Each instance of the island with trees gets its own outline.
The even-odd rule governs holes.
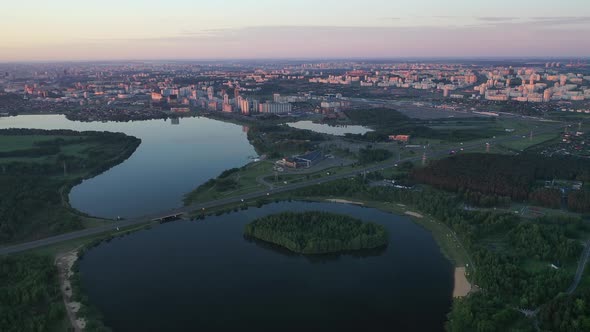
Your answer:
[[[297,253],[306,254],[321,254],[377,248],[387,245],[387,232],[383,226],[370,222],[366,222],[343,215],[325,212],[313,211],[301,213],[287,212],[267,216],[257,219],[245,226],[245,235],[249,237],[278,245]]]

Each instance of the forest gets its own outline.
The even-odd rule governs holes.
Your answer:
[[[139,139],[118,133],[86,132],[82,133],[66,130],[54,130],[50,131],[27,129],[0,130],[0,140],[15,141],[14,136],[48,137],[31,143],[31,153],[15,158],[0,158],[0,245],[17,241],[36,239],[78,229],[83,227],[81,215],[67,207],[67,194],[69,189],[84,179],[100,174],[129,157],[140,143]],[[51,149],[55,154],[46,155],[47,149]],[[10,150],[3,146],[5,153],[10,153]],[[44,149],[41,153],[35,154],[40,149]],[[64,175],[64,165],[68,173]],[[28,150],[19,148],[20,151]]]
[[[318,143],[324,140],[324,135],[312,131],[293,128],[286,125],[278,125],[261,124],[250,127],[247,135],[250,142],[259,154],[267,154],[272,158],[276,158],[281,157],[289,153],[300,153],[313,150]]]
[[[391,202],[411,207],[431,216],[453,230],[469,252],[474,266],[470,270],[470,281],[479,286],[480,292],[455,301],[446,327],[448,331],[534,331],[532,324],[513,308],[533,308],[552,301],[559,293],[565,291],[573,279],[572,266],[576,265],[582,249],[578,237],[590,231],[589,224],[578,218],[555,217],[526,220],[514,214],[489,211],[464,211],[462,199],[457,195],[430,188],[415,190],[398,189],[389,187],[371,187],[363,177],[357,177],[355,181],[341,180],[297,190],[292,197],[297,198],[328,196],[359,200]],[[550,264],[569,268],[551,269]],[[555,331],[571,331],[556,329]]]
[[[585,288],[580,291],[572,295],[561,295],[542,309],[539,315],[540,316],[541,324],[546,331],[565,331],[569,332],[590,331],[590,288]]]
[[[286,212],[259,218],[246,225],[244,232],[245,236],[250,237],[279,245],[297,253],[306,254],[321,254],[381,247],[387,245],[387,234],[383,226],[370,222],[365,223],[360,220],[343,215],[324,212],[313,211],[301,213]]]
[[[586,213],[590,213],[590,192],[586,191],[573,191],[568,194],[568,208],[575,212]]]
[[[20,332],[27,331],[41,332],[54,330],[64,317],[65,311],[61,293],[59,287],[57,270],[50,258],[45,256],[31,255],[22,255],[20,256],[8,256],[0,257],[0,331],[7,332]]]
[[[462,154],[439,160],[432,161],[427,167],[414,169],[411,175],[416,181],[441,189],[458,193],[464,196],[466,192],[474,192],[480,195],[486,195],[497,200],[507,197],[514,201],[529,201],[546,207],[557,208],[561,206],[561,194],[558,190],[539,187],[539,181],[556,179],[569,180],[578,180],[584,182],[590,181],[590,161],[571,157],[546,157],[534,154],[508,155],[471,153]],[[590,210],[589,194],[582,191],[571,191],[568,198],[570,209],[581,212]]]

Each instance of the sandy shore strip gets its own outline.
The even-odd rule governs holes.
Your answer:
[[[454,275],[454,282],[453,297],[456,298],[467,296],[471,290],[471,285],[468,281],[465,275],[466,271],[465,267],[456,267]]]
[[[353,201],[342,199],[326,199],[326,201],[334,203],[352,204],[355,205],[364,205],[364,203],[360,202]]]
[[[78,249],[57,255],[55,261],[58,271],[60,283],[60,287],[64,301],[68,317],[72,326],[76,332],[83,331],[86,325],[86,322],[84,318],[76,317],[81,305],[79,302],[72,301],[72,291],[70,278],[73,274],[72,267],[78,258]]]
[[[405,211],[405,214],[411,216],[418,218],[423,218],[423,215],[419,213],[410,211]]]

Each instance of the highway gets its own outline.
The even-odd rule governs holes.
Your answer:
[[[371,172],[393,167],[397,164],[409,161],[412,162],[421,160],[422,156],[417,156],[399,160],[394,163],[377,165],[363,168],[345,173],[326,176],[320,179],[311,180],[270,189],[258,191],[238,196],[211,201],[203,203],[199,203],[159,213],[114,222],[110,225],[86,229],[67,233],[29,242],[2,247],[0,249],[0,255],[12,254],[72,240],[114,231],[118,228],[124,228],[143,224],[154,219],[164,216],[195,211],[249,200],[266,197],[275,194],[282,193],[322,183],[341,179],[354,177],[367,172]],[[450,151],[470,150],[482,147],[485,143],[478,141],[478,142],[437,150],[432,150],[427,153],[428,159],[449,155]],[[495,144],[503,142],[526,139],[521,136],[505,136],[498,138],[490,139],[489,142]],[[552,131],[558,128],[562,128],[565,125],[561,123],[557,126],[538,131],[537,134]]]

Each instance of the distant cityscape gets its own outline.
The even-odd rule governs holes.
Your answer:
[[[260,114],[274,114],[281,115],[302,112],[312,112],[330,115],[359,104],[389,100],[413,102],[414,106],[434,109],[472,112],[495,117],[502,109],[502,105],[518,105],[514,109],[529,115],[539,115],[547,111],[573,112],[590,114],[590,66],[587,61],[573,60],[512,63],[505,62],[489,63],[468,62],[434,63],[413,63],[349,61],[305,62],[272,62],[265,64],[242,62],[201,63],[179,62],[164,63],[154,62],[138,62],[130,63],[6,64],[0,65],[0,96],[11,102],[0,102],[0,114],[5,115],[20,113],[25,105],[29,112],[67,112],[71,118],[90,121],[104,119],[142,119],[164,117],[168,114],[179,114],[197,111],[233,113],[249,116]]]

